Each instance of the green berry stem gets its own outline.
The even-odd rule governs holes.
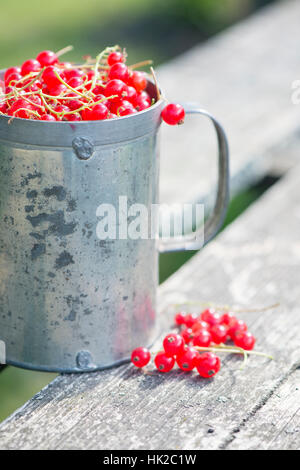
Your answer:
[[[75,48],[71,45],[70,45],[68,46],[67,46],[57,52],[56,51],[56,56],[59,57],[73,50]]]

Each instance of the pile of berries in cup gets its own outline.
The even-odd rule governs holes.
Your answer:
[[[59,60],[60,56],[69,50],[69,47],[57,53],[47,50],[40,52],[35,59],[26,60],[20,67],[10,67],[5,71],[4,80],[0,80],[0,114],[8,115],[12,118],[18,118],[42,121],[89,121],[113,119],[138,113],[152,106],[156,102],[146,90],[148,82],[146,73],[135,69],[140,66],[150,65],[151,61],[146,61],[130,66],[126,65],[127,54],[117,46],[108,47],[98,55],[96,59],[87,58],[83,64],[77,65]],[[181,105],[169,104],[163,109],[162,117],[169,125],[181,124],[184,120],[185,114]]]
[[[179,332],[166,335],[163,341],[163,350],[155,353],[154,363],[158,371],[163,373],[171,371],[176,364],[182,370],[186,372],[196,369],[202,378],[211,378],[219,372],[221,365],[221,361],[216,352],[241,353],[245,355],[254,348],[255,342],[255,338],[248,330],[246,323],[238,318],[232,313],[228,312],[221,315],[212,309],[206,309],[200,315],[194,314],[188,314],[181,312],[176,314],[174,319],[175,325],[179,328]],[[142,347],[132,350],[131,361],[135,366],[140,368],[145,366],[150,362],[151,354],[148,349]],[[229,341],[234,342],[234,346],[226,346],[225,343]]]

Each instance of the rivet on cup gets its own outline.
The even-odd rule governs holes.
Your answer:
[[[87,138],[83,137],[75,137],[72,142],[72,146],[77,157],[82,160],[87,160],[91,158],[94,152],[94,146]]]
[[[78,352],[76,356],[76,363],[79,369],[87,369],[91,367],[92,367],[92,357],[90,352],[88,351],[83,350],[79,352]]]

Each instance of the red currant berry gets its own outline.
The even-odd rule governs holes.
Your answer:
[[[234,340],[235,335],[238,333],[247,331],[248,328],[245,322],[241,320],[236,320],[229,324],[228,334],[231,339]]]
[[[171,125],[181,124],[184,122],[185,114],[184,108],[181,105],[177,104],[168,104],[163,110],[161,114],[162,119],[168,124]]]
[[[212,341],[212,337],[210,332],[204,329],[199,331],[196,334],[193,339],[193,344],[194,346],[205,347],[209,347]]]
[[[55,116],[57,120],[61,119],[62,118],[64,113],[66,113],[70,111],[70,108],[64,105],[58,105],[53,108],[55,112],[60,113],[62,113],[62,116],[61,117],[57,116]]]
[[[131,114],[135,114],[137,112],[131,103],[125,100],[123,100],[123,102],[121,106],[118,111],[119,116],[126,116]]]
[[[21,74],[16,73],[12,73],[6,77],[6,82],[5,80],[6,85],[10,85],[11,84],[12,86],[16,86],[16,82],[18,82],[23,78]],[[22,84],[19,84],[18,87],[19,87],[23,86],[23,82]]]
[[[7,69],[6,70],[4,75],[4,79],[5,83],[7,81],[7,77],[12,74],[15,73],[22,75],[21,74],[21,68],[19,67],[11,67]]]
[[[156,356],[154,360],[155,365],[157,369],[161,372],[165,373],[171,371],[174,366],[175,362],[175,359],[176,358],[167,356],[164,352],[159,352]]]
[[[42,116],[41,114],[40,120],[45,121],[56,121],[55,117],[53,115],[47,114],[43,114]]]
[[[35,92],[38,91],[42,88],[42,84],[40,80],[35,80],[35,81],[30,87],[26,88],[26,93],[27,91],[31,91]],[[28,80],[27,83],[30,83],[30,80]],[[26,82],[24,82],[23,84],[24,86]]]
[[[96,96],[95,95],[94,102],[98,102],[101,101],[101,103],[105,105],[107,107],[109,107],[110,103],[110,100],[107,100],[105,95],[101,94],[100,94]]]
[[[186,314],[185,312],[180,312],[176,314],[174,318],[175,324],[180,326],[184,324],[185,324],[185,320]]]
[[[28,97],[28,99],[33,106],[37,105],[36,106],[37,108],[41,106],[42,106],[42,102],[41,98],[37,95],[32,95]]]
[[[139,71],[134,71],[130,77],[128,82],[130,86],[134,87],[135,89],[138,93],[144,90],[146,90],[145,89],[147,85],[147,81],[146,77],[144,73]]]
[[[125,59],[122,53],[120,52],[114,52],[110,53],[107,59],[107,62],[109,66],[112,66],[117,63],[121,63],[125,61]]]
[[[21,74],[24,76],[32,72],[39,72],[41,69],[41,65],[37,60],[33,59],[29,59],[22,64],[21,70]]]
[[[77,88],[81,86],[82,86],[83,82],[82,78],[78,77],[75,77],[71,78],[68,82],[69,86],[76,89]]]
[[[96,95],[103,94],[104,88],[105,88],[104,85],[98,84],[93,88],[93,93]]]
[[[51,65],[53,65],[58,62],[58,58],[54,52],[52,51],[47,50],[40,52],[36,58],[36,59],[40,64],[43,67]]]
[[[129,72],[128,68],[125,64],[121,63],[115,63],[110,69],[108,75],[109,80],[117,79],[121,80],[126,83],[128,81],[129,77]]]
[[[138,94],[138,95],[140,98],[141,99],[148,102],[150,106],[151,102],[151,99],[149,95],[146,91],[143,91]]]
[[[185,324],[187,327],[188,328],[192,328],[194,324],[198,321],[199,318],[198,315],[194,314],[187,314],[185,320]]]
[[[167,356],[174,356],[182,353],[183,352],[185,343],[183,337],[178,334],[174,333],[171,333],[166,336],[163,341],[163,345],[165,352]]]
[[[216,344],[218,344],[225,343],[225,342],[227,338],[227,328],[223,325],[213,325],[215,326],[211,327],[210,332],[212,337],[212,341]]]
[[[6,114],[7,112],[7,107],[6,103],[0,102],[0,113]]]
[[[17,99],[12,105],[9,110],[9,115],[16,117],[23,118],[28,118],[30,117],[30,113],[29,113],[25,110],[33,110],[33,106],[29,103],[26,101],[22,99]]]
[[[193,333],[197,333],[199,331],[204,329],[208,330],[210,326],[209,325],[207,322],[198,319],[194,325],[193,324],[192,329]]]
[[[201,377],[207,378],[211,378],[219,372],[221,364],[220,359],[220,358],[213,353],[211,352],[205,352],[207,353],[200,354],[197,363],[196,367]]]
[[[222,323],[221,322],[221,318],[219,314],[217,313],[212,309],[207,309],[201,313],[201,319],[206,322],[211,326]]]
[[[148,109],[150,106],[150,102],[149,104],[148,100],[143,99],[138,96],[136,100],[135,106],[138,111],[142,111]]]
[[[81,121],[82,119],[80,113],[72,113],[74,114],[69,114],[65,115],[64,120],[78,122],[76,121]]]
[[[178,356],[177,355],[176,361],[181,370],[185,371],[189,371],[193,370],[196,365],[197,365],[199,357],[199,355],[198,351],[193,348],[189,347],[186,347],[183,353]]]
[[[61,84],[63,83],[58,83],[58,84],[54,86],[49,88],[49,95],[54,96],[58,96],[62,94],[66,89],[65,85]]]
[[[237,332],[237,333],[234,338],[234,342],[235,346],[239,347],[245,350],[249,350],[249,351],[253,349],[256,341],[255,337],[249,332],[247,331],[243,331],[245,332]]]
[[[72,111],[76,110],[83,106],[84,103],[82,102],[78,99],[73,99],[67,100],[67,98],[64,102],[64,104],[68,106]]]
[[[84,75],[83,71],[79,69],[73,68],[63,70],[63,75],[65,79],[67,82],[72,79],[75,78],[82,78]]]
[[[150,354],[149,350],[143,347],[139,347],[132,351],[131,357],[131,361],[135,366],[140,368],[143,367],[149,363],[151,358],[151,354]]]
[[[108,113],[108,109],[104,104],[100,103],[94,106],[93,106],[91,110],[85,109],[82,112],[82,119],[85,120],[103,120],[107,118]]]
[[[186,344],[189,344],[191,340],[192,340],[194,335],[192,330],[191,328],[187,328],[181,331],[181,335],[183,338]]]
[[[57,68],[53,66],[47,66],[43,72],[42,77],[42,78],[45,83],[49,89],[50,89],[57,86],[61,84],[60,80],[59,79],[56,75],[56,73],[60,75],[60,70]]]
[[[225,313],[221,316],[221,323],[228,326],[231,323],[237,320],[237,319],[233,313],[229,312]]]
[[[111,96],[116,95],[119,97],[122,97],[125,92],[126,94],[126,86],[124,82],[120,80],[116,79],[112,80],[111,80],[107,83],[105,88],[103,92],[107,97]]]
[[[126,99],[131,102],[135,107],[136,104],[136,100],[138,95],[137,94],[136,89],[131,86],[127,86],[126,89]]]

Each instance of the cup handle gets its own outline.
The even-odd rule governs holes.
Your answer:
[[[198,108],[192,108],[188,105],[184,105],[186,114],[199,114],[208,117],[213,124],[217,135],[218,147],[218,187],[215,205],[212,213],[210,217],[204,224],[204,240],[203,237],[203,226],[194,232],[193,237],[189,234],[178,237],[175,236],[167,240],[160,239],[158,244],[159,252],[163,253],[167,252],[180,251],[197,250],[209,242],[216,234],[222,225],[225,218],[229,200],[229,150],[227,138],[224,129],[214,116],[205,110]]]

